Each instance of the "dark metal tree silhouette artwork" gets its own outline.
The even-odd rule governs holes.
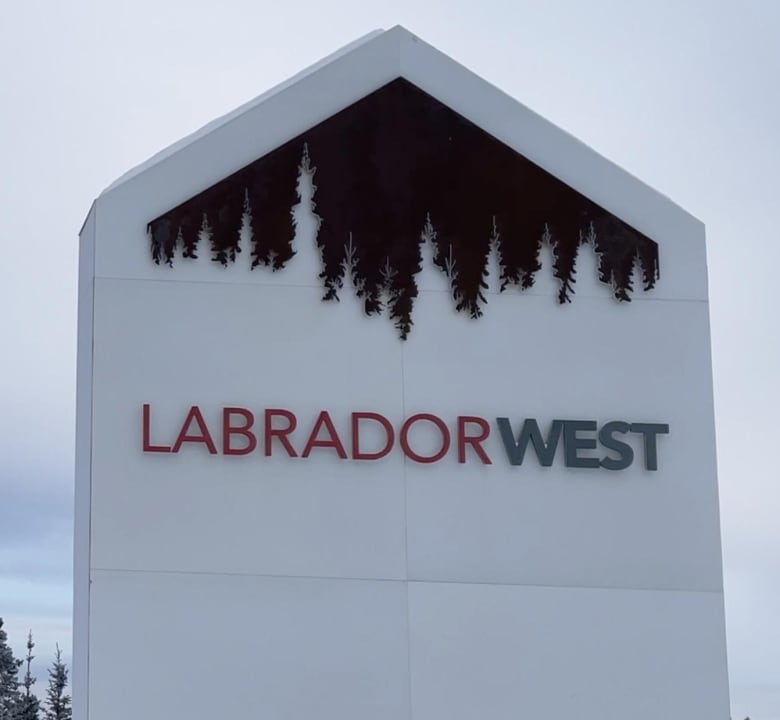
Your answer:
[[[477,319],[482,313],[489,253],[497,253],[502,291],[511,285],[529,289],[540,266],[539,253],[545,240],[552,246],[560,303],[572,300],[576,258],[581,244],[591,243],[599,258],[599,280],[612,285],[617,300],[630,301],[634,266],[641,268],[643,289],[651,290],[659,276],[658,247],[656,243],[407,81],[400,77],[149,223],[153,261],[172,265],[178,250],[184,259],[210,253],[211,260],[226,266],[236,260],[242,226],[250,223],[253,266],[263,265],[279,271],[292,259],[295,229],[291,209],[298,200],[297,178],[309,163],[314,171],[314,205],[320,222],[316,241],[321,254],[324,300],[336,300],[347,275],[370,316],[386,310],[404,340],[411,330],[413,306],[418,293],[415,276],[421,269],[423,241],[433,244],[435,264],[448,276],[456,309]]]

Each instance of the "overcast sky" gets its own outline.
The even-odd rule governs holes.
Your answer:
[[[247,0],[68,0],[25,0],[0,6],[0,317],[0,612],[19,651],[28,627],[37,634],[41,656],[50,657],[56,641],[70,654],[71,538],[75,379],[77,233],[93,198],[115,178],[150,155],[366,32],[401,24],[676,201],[707,224],[729,655],[733,716],[780,720],[780,537],[777,451],[780,345],[774,287],[780,266],[780,0],[474,0],[470,2],[435,0],[341,0],[287,3]]]

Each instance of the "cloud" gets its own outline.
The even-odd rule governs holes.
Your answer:
[[[27,632],[31,629],[38,647],[35,652],[41,660],[49,661],[58,643],[69,659],[71,642],[72,590],[72,497],[70,484],[62,473],[36,472],[34,460],[25,471],[18,467],[24,459],[18,457],[14,463],[0,463],[0,598],[0,615],[4,620],[11,644],[18,656],[23,655]],[[45,671],[39,662],[37,676],[45,678]]]

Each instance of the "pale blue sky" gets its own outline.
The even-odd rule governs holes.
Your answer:
[[[780,234],[774,214],[780,200],[780,3],[776,0],[626,0],[400,1],[395,3],[349,0],[289,3],[230,0],[24,1],[0,8],[0,302],[5,309],[0,326],[0,610],[18,649],[29,626],[38,634],[41,655],[51,655],[56,640],[69,651],[72,476],[74,427],[77,233],[93,197],[118,176],[163,147],[372,29],[401,24],[687,208],[707,224],[729,653],[734,718],[780,719],[780,534],[776,439],[780,349],[773,283],[780,264]]]

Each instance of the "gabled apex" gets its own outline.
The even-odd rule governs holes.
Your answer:
[[[296,176],[303,171],[304,148],[310,143],[308,161],[316,172],[312,211],[320,219],[318,238],[326,297],[333,297],[351,275],[370,314],[389,308],[403,335],[409,330],[420,231],[435,243],[435,264],[450,278],[456,307],[476,318],[484,301],[479,271],[486,253],[499,256],[503,285],[531,286],[540,241],[554,250],[561,302],[570,299],[578,242],[598,244],[600,280],[612,285],[618,299],[628,300],[634,285],[650,289],[658,277],[660,244],[665,277],[661,291],[706,298],[706,271],[690,270],[689,259],[704,252],[702,225],[670,201],[402,27],[387,30],[372,32],[165,150],[119,179],[100,196],[95,207],[102,227],[110,228],[111,253],[98,253],[97,269],[112,274],[133,266],[140,273],[152,272],[135,250],[149,228],[154,258],[165,265],[181,259],[199,275],[201,264],[232,262],[238,229],[248,208],[250,215],[252,263],[280,269],[291,260],[289,206],[297,201]],[[356,212],[356,195],[339,183],[340,165],[385,199],[368,213]],[[522,208],[492,179],[491,163],[512,178],[514,196],[525,196]],[[402,143],[378,110],[387,101],[393,107]],[[464,143],[484,149],[493,160],[479,165]],[[383,151],[379,162],[370,148],[380,140],[400,152]],[[475,171],[491,179],[472,192],[470,179]],[[404,103],[422,116],[405,125]],[[683,262],[669,263],[668,240]],[[450,194],[446,183],[457,177],[462,185]],[[458,149],[447,149],[446,138],[457,138]],[[405,198],[403,177],[415,196]],[[351,209],[341,212],[346,197]]]
[[[660,208],[690,222],[693,218],[665,198],[566,133],[434,48],[402,26],[398,25],[388,30],[375,30],[348,44],[271,89],[166,148],[120,177],[100,194],[105,195],[170,161],[182,160],[191,175],[198,145],[217,143],[222,145],[216,158],[206,167],[195,169],[212,182],[229,174],[396,78],[403,77],[552,174],[606,207],[615,202],[647,207],[646,217],[657,215]],[[241,145],[225,140],[227,135],[236,135],[239,124],[242,132],[251,125],[251,137],[242,138]],[[619,207],[611,209],[633,225],[637,218],[626,217]],[[639,228],[652,234],[651,228]]]

